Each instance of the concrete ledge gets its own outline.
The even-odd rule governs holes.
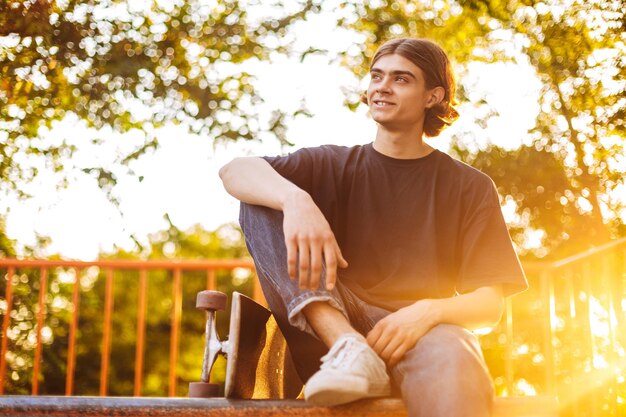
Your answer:
[[[334,407],[318,407],[309,405],[300,400],[228,400],[223,398],[203,399],[174,398],[102,397],[8,396],[0,396],[0,416],[27,416],[76,417],[80,416],[91,417],[117,416],[122,417],[224,417],[253,416],[262,417],[295,416],[315,417],[320,416],[365,417],[407,417],[401,400],[393,398],[360,401],[346,405]],[[555,397],[537,396],[535,397],[503,397],[496,400],[494,417],[558,417],[558,404]]]

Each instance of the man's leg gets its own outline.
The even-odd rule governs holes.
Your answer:
[[[493,385],[486,366],[476,336],[459,326],[444,324],[435,327],[422,337],[418,342],[392,370],[392,377],[401,390],[410,417],[490,417],[494,395]]]
[[[307,321],[314,330],[321,341],[329,348],[343,335],[351,333],[356,333],[356,331],[348,321],[342,312],[336,309],[329,304],[324,302],[314,302],[306,306],[303,311]]]
[[[307,323],[302,311],[310,302],[317,300],[338,302],[326,291],[319,291],[301,290],[296,283],[289,278],[287,270],[287,257],[282,226],[283,214],[279,211],[264,207],[241,203],[240,214],[240,224],[243,230],[247,247],[254,260],[258,276],[266,301],[287,341],[299,375],[304,382],[319,369],[319,360],[326,353],[327,348],[320,340],[313,336],[312,328]],[[336,306],[341,309],[341,305]]]
[[[305,398],[328,405],[337,402],[346,402],[367,396],[383,395],[388,391],[389,382],[384,363],[377,356],[351,324],[349,317],[353,318],[358,327],[361,314],[354,311],[355,305],[351,299],[351,293],[338,282],[336,287],[330,292],[324,289],[324,278],[318,290],[300,289],[297,283],[289,278],[287,271],[287,257],[282,226],[283,216],[281,212],[267,208],[241,203],[240,221],[249,251],[254,259],[260,283],[267,301],[286,339],[301,379],[308,382]],[[350,370],[337,369],[337,366],[344,366],[349,362],[336,360],[336,356],[342,359],[356,360]],[[319,361],[332,345],[319,372]]]

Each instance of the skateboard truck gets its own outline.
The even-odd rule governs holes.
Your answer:
[[[205,290],[198,293],[195,307],[207,311],[206,334],[206,344],[203,358],[201,382],[189,383],[189,397],[196,398],[215,397],[219,395],[219,384],[210,383],[210,373],[217,356],[221,354],[227,356],[224,390],[225,398],[249,399],[254,398],[276,399],[283,398],[296,398],[302,386],[289,352],[286,341],[270,311],[251,298],[235,291],[232,294],[228,340],[222,341],[217,334],[215,318],[217,310],[224,310],[227,302],[226,294],[216,291]]]
[[[217,333],[216,324],[216,311],[226,309],[227,297],[224,293],[216,291],[207,290],[198,292],[196,302],[196,308],[207,311],[206,329],[205,334],[205,347],[202,367],[201,382],[192,382],[189,386],[189,397],[194,398],[204,398],[215,397],[219,395],[219,384],[210,383],[210,376],[211,370],[219,354],[226,354],[228,350],[228,341],[221,341]]]

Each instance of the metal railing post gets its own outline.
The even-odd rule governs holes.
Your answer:
[[[104,312],[103,335],[102,346],[100,384],[99,395],[102,396],[106,396],[108,391],[108,379],[111,342],[111,323],[114,299],[113,301],[113,269],[110,268],[106,270],[105,297]]]
[[[138,303],[137,320],[137,330],[135,356],[135,368],[133,392],[133,396],[141,396],[143,381],[144,348],[145,334],[145,319],[146,309],[147,287],[147,269],[141,269],[139,273]]]
[[[73,393],[74,381],[74,375],[76,360],[75,343],[76,345],[76,337],[78,326],[80,296],[80,274],[81,270],[77,267],[74,268],[75,274],[75,280],[73,288],[72,301],[73,308],[68,341],[68,351],[65,395],[70,397]]]
[[[6,309],[4,313],[2,325],[2,341],[0,351],[0,395],[4,394],[6,371],[6,357],[8,349],[8,342],[9,336],[8,331],[11,318],[11,313],[13,306],[13,283],[12,283],[15,271],[14,267],[9,267],[6,275],[5,300]]]
[[[545,364],[545,375],[546,393],[550,395],[555,395],[554,363],[553,340],[553,317],[555,317],[554,287],[554,283],[549,270],[545,270],[540,273],[541,297],[545,314],[543,325],[544,358]]]
[[[181,269],[174,269],[173,292],[173,303],[171,325],[170,352],[168,387],[168,396],[172,397],[176,395],[177,370],[179,339],[179,329],[181,320],[182,308],[182,284]]]
[[[39,294],[37,318],[36,343],[34,357],[31,395],[39,395],[39,378],[41,362],[42,348],[42,333],[46,309],[45,301],[47,292],[47,288],[48,270],[45,268],[41,268],[40,271]]]
[[[514,378],[513,355],[513,319],[512,302],[511,298],[506,298],[505,304],[506,310],[505,309],[506,331],[505,360],[505,376],[508,395],[512,395],[514,391]]]

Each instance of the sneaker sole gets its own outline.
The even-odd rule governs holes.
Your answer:
[[[391,392],[390,387],[386,384],[379,386],[370,386],[365,380],[364,382],[349,384],[350,390],[346,390],[346,385],[340,388],[334,387],[309,387],[305,386],[305,400],[312,404],[320,406],[332,406],[344,404],[366,398],[390,396]]]

